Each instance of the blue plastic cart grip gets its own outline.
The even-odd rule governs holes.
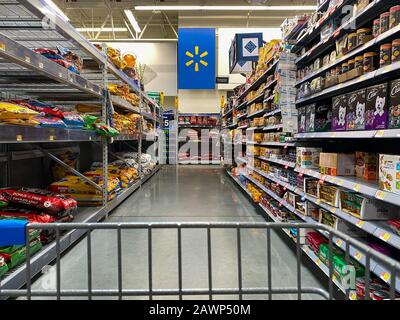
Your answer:
[[[26,244],[26,227],[29,221],[25,220],[0,220],[0,246],[24,245]]]

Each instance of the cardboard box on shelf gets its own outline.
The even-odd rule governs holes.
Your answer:
[[[324,183],[318,183],[318,189],[317,187],[318,193],[318,198],[322,201],[330,205],[335,207],[339,207],[339,188],[333,185],[331,185]]]
[[[392,155],[380,154],[379,157],[379,186],[381,190],[391,192],[400,195],[400,156],[396,155]]]
[[[377,180],[378,178],[378,162],[379,162],[377,154],[373,153],[364,152],[356,151],[355,156],[355,169],[356,177],[368,180]]]
[[[319,159],[320,172],[323,174],[335,176],[355,176],[355,154],[333,153],[320,153],[320,161]]]
[[[366,97],[366,123],[365,130],[375,130],[386,129],[388,125],[388,83],[378,85],[367,88]]]
[[[378,200],[366,197],[353,191],[343,190],[341,189],[339,193],[340,203],[340,209],[345,212],[362,220],[385,220],[393,218],[399,217],[399,208],[389,204],[382,202]]]
[[[396,80],[391,83],[390,93],[389,112],[389,122],[388,127],[391,129],[395,129],[400,128],[400,79]]]
[[[342,95],[337,97],[333,98],[332,107],[332,130],[335,131],[345,131],[346,129],[346,124],[347,102],[347,97],[346,95]]]
[[[320,148],[296,147],[296,158],[297,166],[308,169],[314,168],[318,168],[319,166],[319,162],[320,154],[323,150]]]
[[[347,99],[347,104],[346,127],[347,130],[365,130],[365,121],[366,111],[365,113],[366,105],[366,90],[362,89],[348,94]]]

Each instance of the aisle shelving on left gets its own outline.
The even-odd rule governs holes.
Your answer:
[[[32,210],[29,219],[41,219],[45,216],[55,222],[71,214],[75,222],[96,222],[102,220],[123,201],[159,170],[159,137],[162,115],[161,105],[143,92],[143,88],[110,59],[109,48],[106,44],[95,46],[87,40],[46,2],[34,0],[0,0],[0,101],[7,101],[19,106],[16,101],[41,103],[41,113],[30,112],[28,116],[24,113],[27,107],[18,108],[8,106],[0,110],[0,186],[5,190],[21,191],[20,187],[25,188],[23,192],[33,195],[40,190],[57,190],[65,197],[77,201],[77,209],[52,216],[37,208],[24,206],[18,207],[17,201],[12,197],[3,199],[1,212],[8,211],[0,217],[21,217],[20,213],[27,209]],[[23,262],[24,248],[18,248],[10,254],[18,253],[22,259],[5,272],[7,262],[0,253],[0,290],[21,288],[29,278],[33,277],[56,258],[56,246],[50,237],[40,245],[41,249],[33,255],[29,275]],[[45,48],[48,54],[62,48],[74,56],[81,57],[82,69],[78,71],[65,62],[38,53],[37,48]],[[79,229],[63,234],[60,240],[60,248],[62,252],[75,243],[84,234]],[[57,113],[61,115],[72,114],[83,123],[74,126],[51,115]],[[19,211],[11,213],[10,207]],[[88,123],[86,119],[92,119],[94,123]],[[82,190],[74,193],[73,188]],[[54,195],[44,194],[50,198]]]

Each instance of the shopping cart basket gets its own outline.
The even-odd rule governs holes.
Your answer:
[[[390,287],[389,299],[395,299],[399,283],[400,264],[384,255],[373,250],[365,244],[350,237],[330,227],[320,224],[292,223],[231,223],[227,222],[213,223],[106,223],[27,224],[25,232],[28,240],[30,230],[46,230],[55,232],[56,236],[55,243],[57,253],[55,259],[56,279],[54,287],[47,290],[32,288],[31,265],[32,257],[28,249],[26,259],[26,286],[22,289],[2,289],[0,284],[0,297],[20,297],[30,299],[34,297],[46,298],[83,298],[87,299],[111,297],[120,299],[139,297],[151,299],[157,296],[167,298],[175,296],[182,300],[185,296],[206,296],[210,299],[225,295],[234,295],[239,299],[256,295],[263,295],[271,300],[276,295],[294,295],[300,300],[304,294],[315,294],[326,299],[334,299],[337,283],[343,286],[345,293],[344,297],[349,298],[354,289],[355,275],[351,266],[352,257],[350,253],[357,249],[357,254],[364,257],[363,262],[365,269],[365,299],[369,299],[373,284],[371,280],[371,264],[378,265],[387,270],[384,279]],[[87,289],[64,289],[61,285],[61,279],[64,275],[61,271],[61,263],[63,231],[84,230],[86,236],[81,241],[86,244],[86,263],[81,267],[87,270]],[[326,269],[328,281],[327,289],[319,287],[307,287],[303,285],[301,264],[303,255],[315,254],[304,242],[304,235],[306,230],[317,230],[328,237],[329,256]],[[93,271],[100,266],[93,264],[92,259],[93,234],[106,231],[116,233],[117,279],[117,287],[113,289],[107,288],[100,289],[93,286]],[[207,280],[206,288],[189,289],[183,286],[183,269],[182,232],[193,232],[200,229],[204,234],[204,243],[195,245],[204,247],[206,252]],[[158,230],[173,233],[176,238],[177,266],[175,275],[179,281],[177,287],[166,289],[159,289],[154,287],[153,279],[155,274],[153,269],[154,249],[153,236]],[[146,289],[127,288],[123,280],[123,274],[131,271],[122,265],[123,251],[123,240],[122,233],[144,232],[145,236],[144,246],[146,251],[147,271],[146,279],[147,285]],[[275,280],[271,271],[274,263],[271,252],[273,245],[271,239],[271,233],[281,230],[291,234],[295,241],[294,247],[297,264],[293,268],[297,284],[291,287],[280,287],[274,286]],[[242,243],[243,233],[254,231],[264,235],[262,246],[266,259],[266,286],[260,287],[245,287],[243,280],[243,267],[244,257]],[[235,239],[233,244],[235,259],[235,265],[230,264],[223,267],[237,269],[236,286],[227,288],[218,288],[215,284],[213,261],[215,257],[212,249],[214,242],[218,240],[213,234],[219,230],[229,230]],[[346,263],[349,267],[348,277],[339,280],[334,265],[332,253],[339,244],[344,244]],[[185,246],[191,245],[185,242]]]

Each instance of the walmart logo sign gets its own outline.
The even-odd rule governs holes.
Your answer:
[[[215,28],[179,28],[178,53],[178,89],[215,89],[215,73],[216,45]]]

